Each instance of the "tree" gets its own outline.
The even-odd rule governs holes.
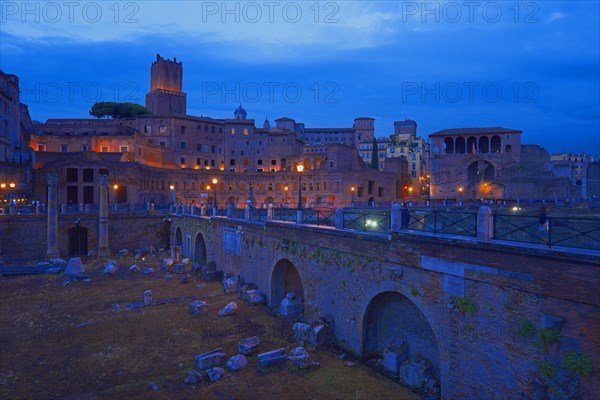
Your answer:
[[[374,136],[373,141],[372,148],[371,167],[371,168],[377,170],[379,169],[379,165],[378,148],[377,140]]]
[[[149,115],[153,114],[149,110],[142,106],[134,103],[124,102],[125,103],[109,102],[96,102],[89,111],[89,114],[98,118],[107,117],[115,119],[132,117],[140,115]]]

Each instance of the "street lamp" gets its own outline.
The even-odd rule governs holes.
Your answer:
[[[458,186],[459,198],[459,205],[462,205],[462,198],[463,188],[461,185],[459,188]]]
[[[114,183],[113,188],[115,192],[115,204],[117,204],[118,203],[117,192],[119,188],[119,185]]]
[[[298,200],[298,204],[297,208],[298,210],[302,210],[302,183],[301,179],[302,177],[302,173],[304,170],[304,165],[302,164],[297,164],[296,168],[299,175],[299,181]]]
[[[289,190],[289,186],[287,185],[284,186],[285,199],[284,203],[285,203],[287,209],[288,204],[287,195]]]
[[[217,178],[213,178],[212,181],[214,188],[213,186],[214,192],[214,202],[213,206],[216,210],[217,208],[217,186],[218,180]]]
[[[12,182],[9,184],[10,188],[15,188],[16,184],[13,182]]]
[[[413,187],[409,187],[408,189],[409,193],[409,203],[412,207],[412,199]]]
[[[352,196],[352,208],[356,207],[355,206],[355,191],[356,189],[354,185],[353,184],[350,188],[350,189]]]

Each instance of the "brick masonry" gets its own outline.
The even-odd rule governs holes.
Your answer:
[[[539,330],[544,314],[561,317],[563,341],[592,356],[596,369],[600,369],[600,292],[600,274],[599,257],[571,251],[516,246],[468,239],[455,239],[412,234],[370,234],[269,221],[265,224],[216,217],[212,218],[186,216],[173,218],[170,234],[172,244],[180,236],[184,255],[199,259],[203,248],[194,246],[199,235],[205,240],[206,261],[214,261],[224,272],[241,274],[246,282],[256,283],[266,294],[268,303],[272,306],[273,288],[281,284],[273,281],[273,269],[284,260],[289,260],[297,270],[302,280],[305,303],[304,319],[310,322],[328,314],[335,322],[335,334],[338,345],[358,357],[395,334],[408,339],[411,354],[427,354],[432,361],[441,385],[443,399],[494,399],[535,398],[540,378],[537,362],[544,359],[544,353],[533,345],[536,337],[523,337],[518,332],[523,321],[531,321]],[[582,399],[597,399],[600,371],[581,379]],[[474,312],[461,312],[451,297],[465,294],[476,307]],[[389,316],[389,325],[373,322],[373,315]],[[373,323],[380,324],[388,336],[373,334]],[[384,304],[378,301],[383,298],[393,299]],[[393,312],[404,308],[405,313]],[[425,322],[431,330],[424,329]]]
[[[10,215],[0,217],[0,261],[6,264],[17,264],[21,265],[34,263],[45,259],[47,238],[47,220],[45,215]],[[163,247],[168,247],[170,223],[164,220],[164,217],[109,214],[109,246],[112,252],[117,252],[123,248],[131,250],[152,245],[156,248]],[[98,243],[98,215],[86,214],[61,214],[58,219],[58,245],[60,257],[68,258],[70,254],[69,247],[69,230],[76,227],[76,220],[80,219],[80,227],[87,229],[87,249],[97,251]]]

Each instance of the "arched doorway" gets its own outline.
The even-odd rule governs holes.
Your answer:
[[[180,248],[183,244],[182,230],[178,227],[176,230],[175,241],[176,239],[176,246],[180,246]]]
[[[198,233],[195,239],[194,248],[194,260],[200,264],[204,264],[206,261],[206,245],[202,234]]]
[[[302,281],[298,271],[292,262],[286,259],[282,259],[277,262],[272,272],[270,290],[271,288],[270,303],[270,307],[278,307],[288,292],[294,292],[297,298],[304,304],[304,293]]]
[[[69,235],[69,255],[83,255],[87,254],[88,250],[88,232],[87,228],[79,227],[74,227],[69,229],[68,233]]]
[[[423,313],[411,300],[400,293],[393,291],[384,291],[372,298],[366,308],[363,321],[362,353],[364,361],[377,357],[382,358],[386,349],[403,349],[407,362],[424,362],[430,365],[432,378],[440,382],[440,356],[436,337],[427,319]]]

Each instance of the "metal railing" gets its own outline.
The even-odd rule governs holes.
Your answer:
[[[409,219],[403,224],[405,229],[433,233],[434,235],[441,234],[448,234],[473,237],[477,237],[477,214],[472,212],[449,211],[409,210]]]
[[[343,217],[343,225],[344,229],[349,229],[374,232],[386,232],[390,230],[390,212],[377,211],[369,212],[364,212],[357,210],[348,211],[344,210]]]
[[[304,209],[302,215],[302,223],[305,224],[325,226],[335,226],[335,210],[325,209]]]
[[[494,239],[546,245],[550,247],[559,245],[565,247],[583,248],[595,250],[600,250],[600,220],[593,218],[569,217],[548,217],[545,221],[541,222],[539,217],[523,215],[494,214],[493,231]]]

